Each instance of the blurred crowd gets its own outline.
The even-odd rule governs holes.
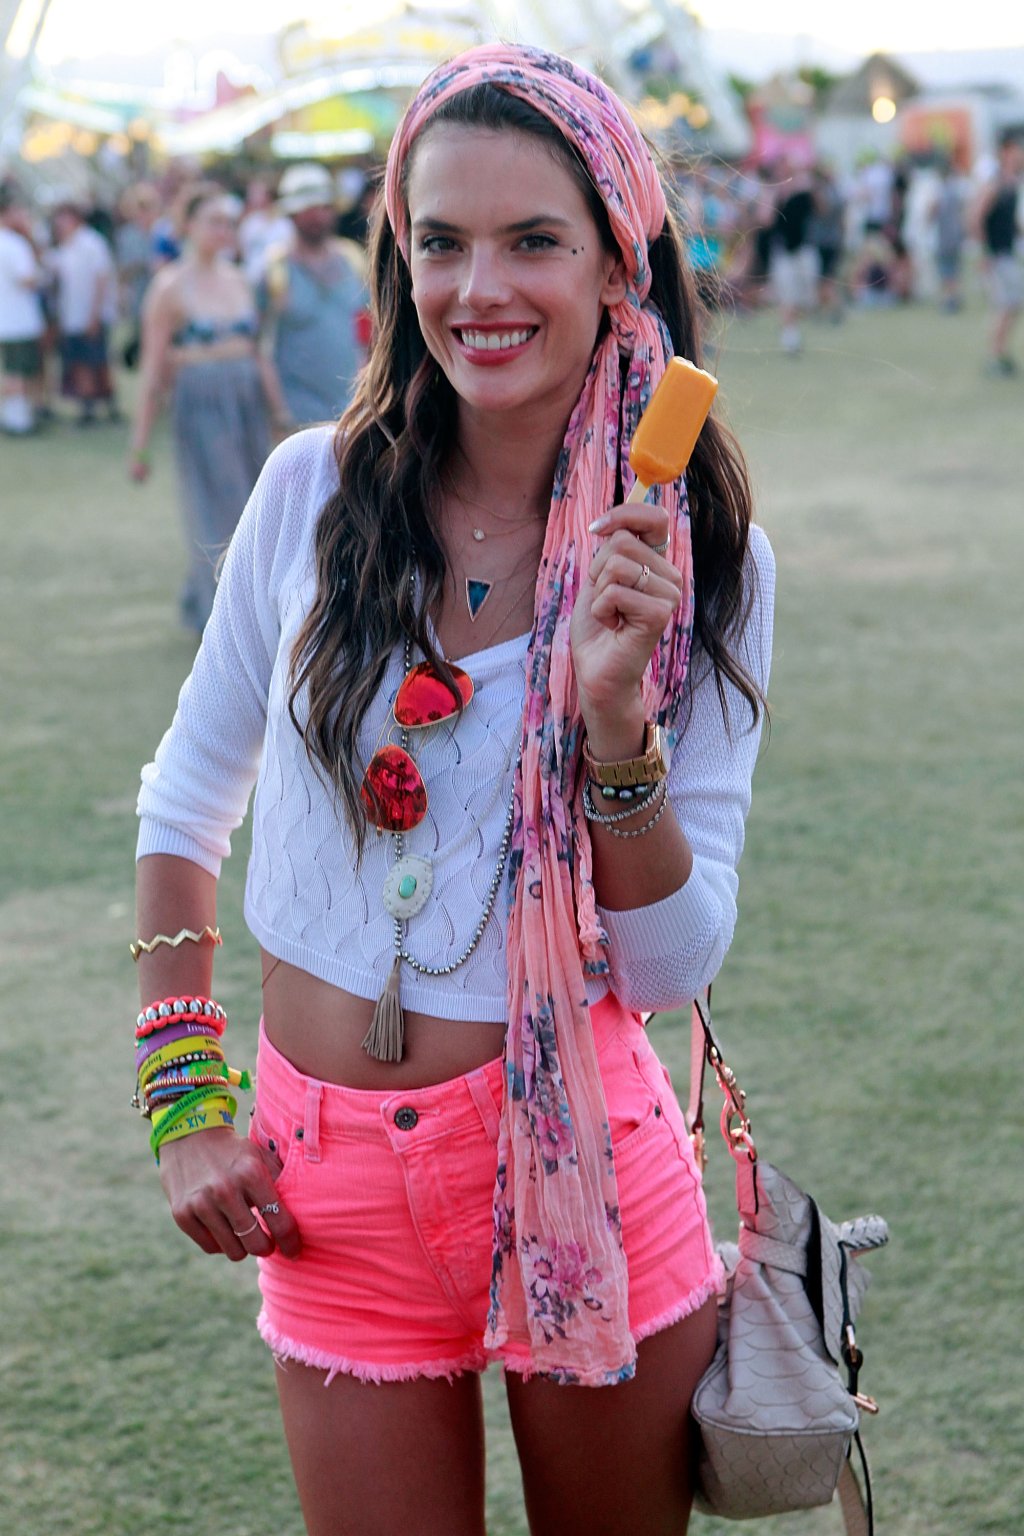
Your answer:
[[[1024,140],[1018,133],[1006,133],[994,161],[969,177],[938,157],[915,163],[868,156],[849,175],[839,176],[825,164],[803,165],[781,160],[747,171],[710,163],[681,174],[679,188],[693,264],[709,301],[739,310],[773,306],[778,310],[780,346],[794,356],[802,349],[802,319],[813,314],[837,323],[852,309],[923,303],[952,314],[963,306],[965,274],[978,272],[988,293],[993,316],[986,349],[986,371],[1003,378],[1017,372],[1009,340],[1024,297]]]
[[[937,158],[912,165],[869,156],[849,175],[781,160],[749,170],[709,161],[684,168],[676,178],[692,262],[708,302],[742,311],[774,304],[779,313],[781,347],[796,354],[802,345],[801,321],[811,313],[838,322],[851,308],[924,302],[952,312],[962,305],[965,268],[981,268],[995,310],[988,354],[989,369],[1003,376],[1015,371],[1009,338],[1021,304],[1024,144],[1011,133],[999,147],[998,163],[969,178]],[[26,433],[51,417],[57,393],[74,403],[81,424],[118,417],[110,339],[116,329],[119,362],[132,369],[140,362],[145,298],[158,269],[181,260],[189,248],[195,186],[172,167],[164,180],[129,186],[114,208],[81,206],[69,200],[45,211],[31,206],[11,183],[0,186],[0,341],[4,374],[0,424],[8,434]],[[235,263],[257,314],[260,351],[278,370],[277,425],[322,419],[340,410],[366,342],[363,252],[376,178],[353,168],[334,177],[320,164],[286,169],[276,186],[265,176],[216,184],[223,198],[224,227],[218,255]]]
[[[163,180],[140,182],[125,189],[114,207],[88,207],[68,199],[47,210],[32,206],[14,183],[0,184],[0,427],[8,436],[26,436],[53,421],[59,396],[82,428],[120,419],[116,389],[118,369],[138,370],[127,472],[137,482],[148,478],[150,434],[162,409],[169,410],[189,565],[179,604],[182,621],[198,634],[213,604],[216,566],[270,446],[295,429],[342,414],[370,342],[365,241],[379,179],[372,170],[347,169],[336,176],[321,164],[297,164],[270,178],[187,180],[172,167]],[[783,160],[749,170],[711,161],[684,166],[675,178],[691,263],[706,304],[740,313],[771,306],[777,314],[779,346],[798,357],[809,317],[836,324],[858,308],[921,304],[951,314],[963,305],[965,276],[984,279],[992,312],[983,352],[986,371],[1002,379],[1018,372],[1010,341],[1024,298],[1024,140],[1007,133],[991,166],[969,178],[937,160],[912,165],[870,156],[849,175]]]
[[[53,418],[57,396],[71,403],[79,425],[118,419],[114,363],[134,370],[142,364],[146,335],[156,345],[160,339],[150,319],[163,270],[193,263],[200,246],[207,254],[202,265],[231,266],[238,278],[232,295],[255,316],[254,331],[273,391],[276,426],[284,428],[340,414],[367,343],[364,242],[372,193],[363,172],[347,172],[337,179],[322,165],[298,165],[285,171],[276,190],[266,178],[254,177],[244,186],[212,180],[182,181],[173,168],[164,181],[141,182],[125,189],[114,207],[65,200],[45,209],[33,206],[12,180],[0,185],[0,339],[3,385],[0,425],[10,435],[26,433]],[[219,321],[219,314],[195,315],[185,294],[175,332],[188,322]],[[173,339],[162,375],[165,384],[183,359]],[[184,341],[196,345],[195,330]]]

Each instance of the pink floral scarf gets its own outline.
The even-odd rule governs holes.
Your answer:
[[[628,1325],[627,1279],[608,1119],[586,999],[585,976],[608,975],[607,935],[597,919],[589,832],[581,805],[581,725],[569,639],[570,616],[591,555],[590,522],[632,484],[627,451],[637,421],[673,350],[661,316],[644,302],[649,290],[648,244],[663,229],[665,196],[648,148],[622,103],[604,84],[563,57],[524,47],[489,45],[465,53],[431,73],[410,106],[391,146],[385,184],[388,214],[398,242],[408,260],[408,231],[402,184],[409,149],[441,104],[484,81],[522,98],[557,125],[588,170],[603,200],[629,276],[628,294],[610,313],[610,331],[599,344],[567,430],[556,473],[537,590],[528,664],[520,767],[516,777],[508,934],[509,1022],[505,1045],[505,1090],[498,1149],[492,1276],[486,1344],[519,1369],[564,1382],[602,1386],[634,1374],[636,1347]],[[688,660],[692,617],[692,574],[686,492],[682,480],[655,492],[671,515],[669,556],[685,576],[684,602],[654,652],[643,689],[648,717],[661,720],[673,740]]]

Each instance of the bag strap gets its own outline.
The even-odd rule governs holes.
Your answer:
[[[706,1165],[706,1151],[704,1143],[704,1088],[707,1059],[707,1046],[704,1021],[698,1002],[694,1000],[691,1011],[689,1100],[685,1113],[685,1122],[702,1174]],[[705,993],[705,1005],[707,1012],[707,1029],[710,1030],[710,986]]]
[[[702,1174],[707,1161],[704,1137],[704,1088],[706,1067],[711,1066],[724,1096],[721,1122],[722,1134],[734,1158],[756,1164],[757,1156],[745,1107],[746,1097],[731,1068],[726,1065],[710,1019],[710,985],[703,996],[694,999],[691,1012],[691,1065],[689,1098],[685,1119],[698,1165]],[[843,1465],[837,1485],[837,1494],[847,1536],[874,1536],[872,1495],[869,1468],[861,1437],[858,1431],[853,1437],[860,1457],[864,1485],[863,1492],[851,1465],[852,1448]],[[761,1253],[764,1262],[773,1262],[767,1254]],[[856,1392],[855,1378],[850,1391]]]
[[[698,1166],[703,1174],[707,1161],[705,1143],[704,1110],[704,1083],[706,1066],[711,1066],[725,1099],[720,1121],[723,1138],[735,1160],[756,1165],[757,1156],[745,1107],[746,1095],[738,1083],[734,1072],[726,1064],[712,1025],[709,986],[703,996],[694,999],[691,1012],[691,1079],[686,1121]]]
[[[841,1470],[837,1486],[837,1493],[844,1524],[846,1536],[873,1536],[874,1531],[872,1490],[867,1459],[859,1431],[853,1436],[861,1461],[864,1486],[863,1491],[852,1468],[852,1449]]]

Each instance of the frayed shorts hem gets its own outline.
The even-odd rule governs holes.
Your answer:
[[[347,1375],[368,1384],[442,1378],[451,1381],[466,1373],[482,1374],[490,1363],[498,1363],[526,1381],[539,1374],[529,1357],[505,1353],[491,1355],[481,1347],[454,1358],[404,1363],[388,1363],[361,1361],[302,1345],[273,1327],[262,1310],[257,1319],[257,1328],[279,1367],[286,1369],[291,1363],[326,1371],[324,1385],[328,1387],[337,1375]],[[708,1278],[678,1303],[631,1331],[637,1344],[685,1319],[723,1290],[723,1271],[719,1261]]]
[[[715,1268],[703,1283],[696,1287],[679,1302],[631,1330],[634,1343],[638,1344],[684,1320],[697,1311],[708,1301],[724,1293],[724,1270],[720,1260],[716,1257]],[[504,1370],[513,1372],[525,1381],[543,1373],[538,1371],[528,1355],[505,1354],[502,1359]]]
[[[329,1386],[336,1375],[347,1375],[367,1384],[410,1381],[418,1379],[445,1379],[450,1382],[466,1372],[482,1373],[488,1364],[488,1357],[482,1349],[474,1349],[456,1358],[403,1363],[388,1363],[361,1361],[303,1345],[274,1329],[261,1311],[257,1319],[257,1329],[280,1368],[286,1369],[291,1363],[326,1371],[324,1386]]]

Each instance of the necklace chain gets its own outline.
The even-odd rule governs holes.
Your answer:
[[[514,795],[507,813],[496,867],[485,898],[482,913],[468,945],[457,959],[445,966],[437,967],[427,965],[408,952],[406,944],[407,921],[394,916],[394,947],[396,955],[418,973],[435,977],[449,976],[467,961],[478,945],[490,919],[506,865],[511,844],[514,814]],[[404,650],[404,671],[407,676],[411,668],[412,652],[412,637],[406,634]],[[396,863],[402,858],[404,849],[404,833],[399,832],[394,835]],[[402,727],[400,745],[407,752],[411,740],[409,729]]]

